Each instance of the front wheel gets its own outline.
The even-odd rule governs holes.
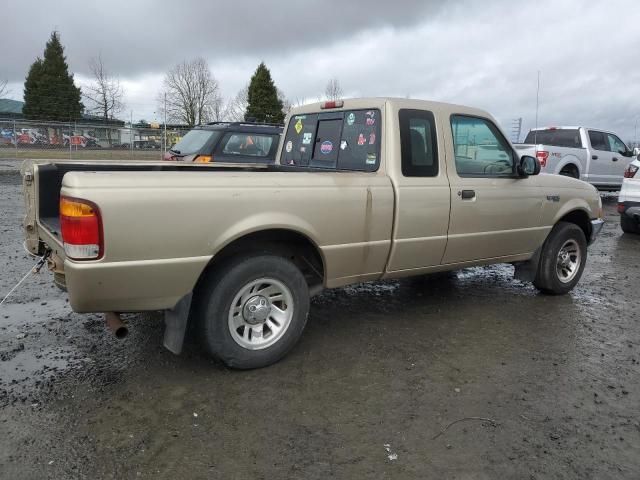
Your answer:
[[[297,343],[305,327],[309,309],[309,292],[304,276],[294,264],[285,258],[271,255],[251,255],[234,259],[212,272],[199,289],[195,314],[200,330],[202,340],[209,353],[223,361],[227,366],[240,369],[260,368],[278,361]]]
[[[567,293],[573,289],[580,279],[586,263],[587,255],[587,243],[583,230],[575,224],[566,222],[559,222],[552,230],[542,248],[539,266],[533,285],[544,293],[557,295]]]

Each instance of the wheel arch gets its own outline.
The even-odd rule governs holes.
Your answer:
[[[560,222],[572,223],[576,225],[581,228],[585,235],[585,238],[588,242],[591,235],[591,230],[592,228],[590,215],[586,209],[582,208],[575,208],[565,213],[559,218],[555,221],[554,225]]]
[[[580,178],[582,174],[582,166],[580,160],[576,157],[572,155],[569,155],[562,158],[556,169],[555,173],[558,174],[565,168],[569,166],[575,168],[578,174],[578,178]]]
[[[561,222],[572,223],[578,226],[584,233],[586,241],[589,242],[592,227],[589,214],[587,208],[582,206],[575,206],[559,213],[556,219],[553,223],[554,226]],[[515,266],[514,278],[526,281],[533,281],[538,270],[541,252],[553,230],[552,226],[542,244],[536,250],[530,260],[523,262],[517,262],[513,265]]]
[[[268,253],[290,259],[302,272],[306,279],[310,290],[321,290],[326,280],[326,260],[321,250],[315,241],[310,238],[307,234],[295,229],[286,227],[272,227],[244,232],[231,238],[220,247],[205,267],[197,281],[193,291],[197,291],[198,286],[210,271],[232,258],[242,255],[246,255],[254,253]]]

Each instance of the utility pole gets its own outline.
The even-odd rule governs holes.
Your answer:
[[[131,109],[130,114],[130,149],[131,159],[133,160],[134,139],[133,126],[133,113]]]

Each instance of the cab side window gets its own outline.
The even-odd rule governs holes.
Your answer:
[[[603,151],[610,151],[608,142],[603,132],[589,130],[591,131],[588,132],[591,145],[593,149]]]
[[[434,117],[433,113],[428,111],[407,109],[400,109],[399,114],[401,145],[401,158],[402,174],[406,177],[415,177],[438,176],[437,140]]]
[[[495,177],[512,176],[514,172],[514,154],[509,144],[499,131],[495,125],[486,119],[461,115],[452,115],[451,120],[456,168],[458,175],[476,177]]]
[[[628,150],[625,144],[615,135],[611,134],[607,134],[607,137],[609,145],[610,151],[617,153],[624,152]]]

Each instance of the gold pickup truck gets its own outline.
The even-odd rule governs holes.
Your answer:
[[[123,312],[165,310],[165,346],[179,354],[187,322],[193,322],[209,352],[234,368],[253,368],[268,365],[283,357],[299,340],[307,320],[310,296],[324,289],[373,280],[397,278],[496,263],[513,263],[517,279],[531,281],[542,293],[565,294],[580,280],[587,258],[587,248],[602,227],[602,205],[596,188],[582,181],[561,176],[540,174],[536,158],[519,156],[493,118],[484,111],[461,106],[409,99],[373,98],[318,103],[296,108],[289,114],[275,165],[66,162],[27,162],[22,166],[27,210],[24,223],[27,248],[36,255],[46,255],[56,283],[68,291],[71,307],[78,312],[106,312],[107,323],[120,335],[126,331],[118,316]]]

